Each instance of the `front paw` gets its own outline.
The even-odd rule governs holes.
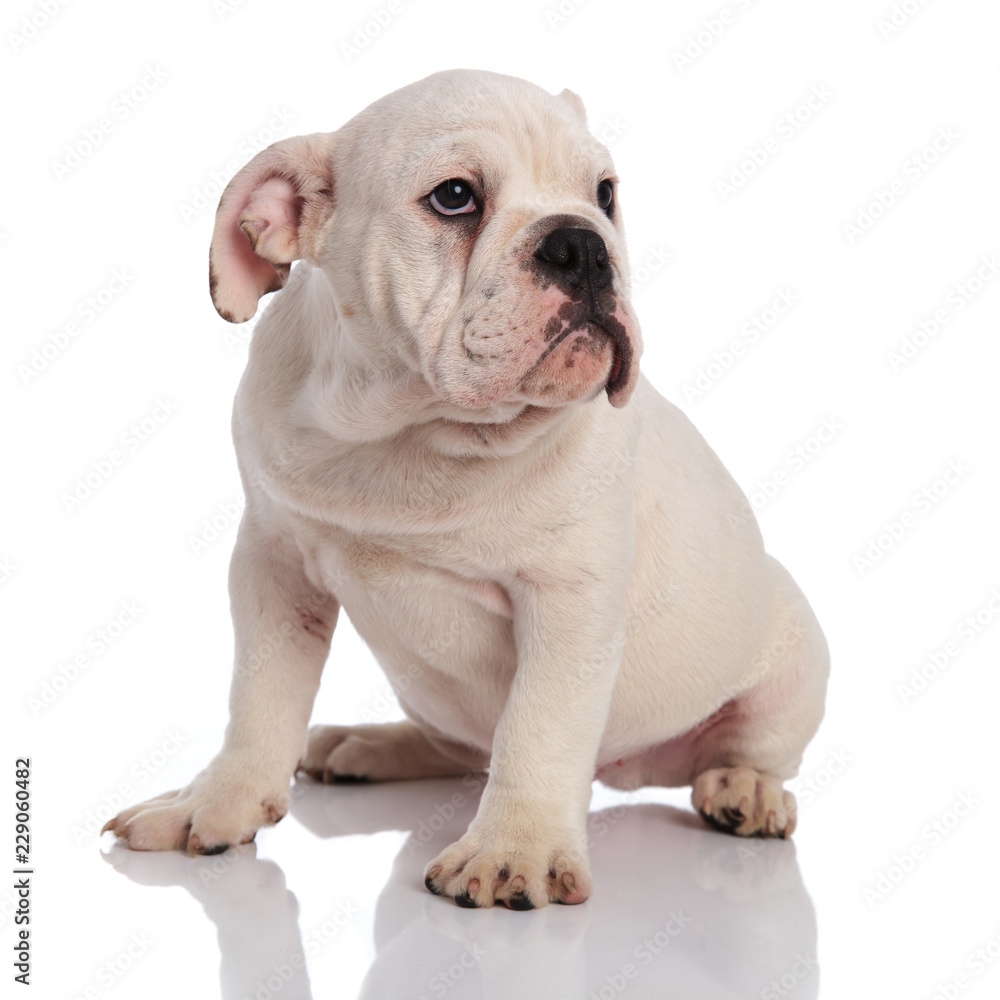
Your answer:
[[[572,847],[575,837],[539,830],[504,836],[470,832],[442,852],[425,868],[425,885],[432,893],[453,897],[458,905],[465,907],[491,907],[498,902],[514,910],[527,910],[553,903],[575,904],[584,902],[590,896],[592,885],[585,849]]]
[[[210,766],[185,788],[167,793],[124,810],[106,824],[101,832],[112,831],[132,849],[143,851],[184,850],[190,855],[212,855],[222,853],[231,846],[251,842],[260,827],[278,822],[287,812],[290,797],[287,778],[283,784],[273,781],[251,781],[245,770],[239,777],[222,773],[231,769],[214,769]]]

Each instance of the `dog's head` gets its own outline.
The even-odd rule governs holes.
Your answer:
[[[449,70],[382,97],[336,132],[282,140],[259,154],[231,180],[220,201],[210,255],[210,286],[217,311],[229,321],[242,322],[254,315],[260,295],[283,287],[292,261],[304,257],[327,275],[342,329],[358,351],[398,358],[425,378],[439,398],[461,408],[511,414],[527,405],[550,407],[607,393],[612,405],[623,406],[637,384],[641,337],[627,294],[629,278],[615,172],[608,151],[588,133],[581,101],[568,90],[555,97],[525,80],[484,72]]]

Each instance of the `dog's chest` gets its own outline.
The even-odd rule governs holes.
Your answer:
[[[376,543],[335,529],[301,544],[306,572],[313,584],[332,592],[378,661],[407,710],[467,744],[488,747],[516,669],[511,602],[505,590],[493,581],[479,580],[422,559],[400,547]]]
[[[488,632],[495,641],[497,631],[508,631],[514,612],[507,592],[494,581],[479,579],[441,564],[441,558],[429,560],[416,544],[409,548],[406,543],[388,544],[367,539],[341,529],[329,529],[299,542],[308,579],[316,586],[334,594],[361,635],[381,659],[387,654],[394,660],[404,653],[419,658],[429,650],[440,649],[443,635],[454,655],[437,657],[435,665],[446,672],[461,671],[451,660],[462,658],[461,646],[474,646],[481,654],[483,633]]]
[[[422,586],[429,592],[450,596],[457,602],[471,601],[491,613],[508,619],[512,617],[512,606],[506,591],[494,581],[483,580],[423,559],[418,551],[407,551],[405,545],[395,546],[368,540],[344,531],[329,532],[329,537],[302,544],[306,573],[313,584],[331,591],[343,602],[356,603],[357,598],[368,595],[383,602],[392,600],[392,594]]]

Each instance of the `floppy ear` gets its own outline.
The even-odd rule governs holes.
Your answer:
[[[557,96],[568,104],[578,116],[585,126],[587,123],[586,111],[581,98],[574,92],[568,89],[563,89]]]
[[[210,248],[209,281],[213,303],[222,318],[237,324],[254,316],[260,296],[285,286],[292,261],[302,258],[315,262],[318,232],[333,212],[332,133],[317,133],[280,140],[258,154],[231,179],[220,199]]]

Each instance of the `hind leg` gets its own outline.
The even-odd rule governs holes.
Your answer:
[[[739,691],[717,711],[687,733],[651,749],[620,766],[604,768],[597,777],[618,789],[651,785],[674,787],[692,786],[692,805],[712,826],[742,836],[789,837],[796,825],[796,800],[781,784],[796,775],[805,747],[818,729],[823,713],[829,664],[827,645],[810,606],[786,571],[774,562],[777,579],[775,610],[768,636],[734,688]]]
[[[301,770],[318,780],[328,783],[347,780],[380,781],[464,775],[470,770],[485,767],[489,761],[488,756],[481,756],[471,749],[438,741],[433,744],[411,720],[399,722],[351,726],[317,726],[310,729],[306,755],[300,766]]]
[[[796,775],[804,751],[822,720],[830,658],[823,634],[808,603],[786,571],[775,562],[778,573],[777,612],[769,637],[751,665],[762,670],[763,679],[735,698],[703,726],[692,743],[692,804],[708,823],[741,836],[790,836],[797,823],[795,796],[782,788],[782,782]]]

